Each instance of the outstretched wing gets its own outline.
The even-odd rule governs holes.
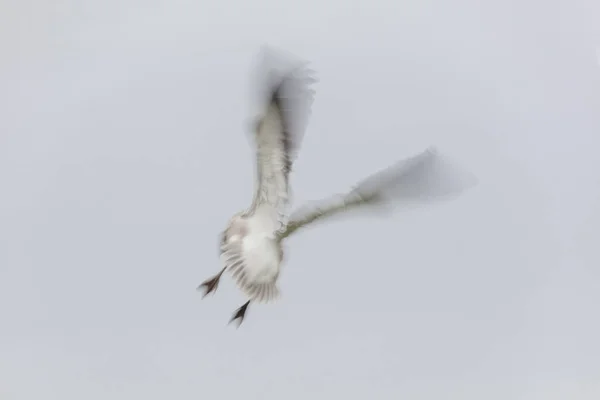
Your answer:
[[[309,86],[316,81],[312,76],[312,71],[306,68],[304,63],[291,68],[286,72],[280,73],[273,68],[266,75],[267,96],[266,109],[257,120],[254,127],[254,142],[256,146],[256,163],[257,167],[255,192],[251,207],[245,212],[245,216],[250,216],[259,213],[263,220],[265,229],[274,231],[280,229],[285,222],[290,193],[289,184],[289,176],[293,162],[297,154],[304,131],[311,109],[314,93]]]
[[[343,212],[370,207],[375,210],[382,210],[398,202],[423,202],[442,199],[459,194],[476,183],[476,179],[472,175],[460,172],[444,160],[435,148],[431,147],[423,152],[413,157],[399,161],[395,164],[368,177],[360,182],[351,190],[345,194],[335,195],[300,208],[292,214],[285,230],[280,233],[280,240],[313,222],[321,221]]]

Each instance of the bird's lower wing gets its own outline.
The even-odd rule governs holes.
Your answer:
[[[403,160],[362,180],[351,190],[345,194],[332,196],[300,208],[292,214],[285,229],[279,237],[283,238],[314,222],[320,222],[343,212],[370,207],[374,210],[385,210],[398,203],[421,203],[443,199],[455,196],[476,184],[476,180],[474,176],[458,169],[442,157],[435,148],[431,147],[417,155]]]

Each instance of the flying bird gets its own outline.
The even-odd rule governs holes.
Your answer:
[[[389,211],[392,205],[402,202],[420,202],[439,199],[458,194],[475,183],[473,179],[462,179],[444,163],[438,151],[432,147],[415,156],[400,161],[362,180],[353,188],[345,193],[334,195],[304,206],[290,214],[291,194],[290,175],[311,111],[314,94],[312,86],[316,81],[314,74],[305,63],[289,62],[289,67],[282,70],[274,67],[273,62],[277,57],[284,59],[284,55],[272,49],[263,48],[262,72],[265,78],[263,82],[264,107],[259,116],[251,125],[251,135],[256,155],[256,180],[253,200],[249,208],[232,216],[220,237],[219,250],[222,267],[219,272],[202,283],[197,289],[204,292],[203,297],[215,291],[224,272],[229,272],[240,290],[247,296],[248,300],[236,310],[230,322],[237,321],[239,326],[243,321],[250,303],[266,303],[278,299],[280,292],[277,284],[284,258],[284,241],[300,229],[353,210]]]

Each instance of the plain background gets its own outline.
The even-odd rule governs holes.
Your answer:
[[[4,399],[339,399],[600,399],[600,272],[600,158],[600,5],[596,0],[550,1],[535,0],[451,1],[287,1],[127,0],[81,1],[1,0],[0,15],[0,398]],[[479,176],[480,186],[452,202],[396,214],[391,220],[351,217],[308,231],[290,240],[280,303],[252,308],[240,330],[225,324],[244,299],[225,278],[215,296],[202,300],[195,287],[218,269],[217,236],[231,214],[246,207],[251,199],[253,162],[245,131],[250,113],[251,68],[260,44],[279,46],[311,62],[319,76],[314,111],[293,176],[297,203],[343,190],[365,175],[433,144]]]

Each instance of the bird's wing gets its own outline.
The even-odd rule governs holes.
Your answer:
[[[265,224],[271,226],[273,230],[279,230],[285,223],[290,194],[289,177],[292,164],[297,154],[307,121],[310,114],[314,93],[310,86],[315,80],[312,75],[312,71],[306,68],[305,63],[292,67],[282,74],[273,69],[269,70],[266,84],[267,108],[257,120],[253,128],[257,170],[255,191],[252,206],[245,212],[245,216],[251,216],[258,212],[264,220]]]
[[[346,211],[369,208],[376,211],[387,210],[396,203],[419,203],[447,198],[458,194],[475,184],[476,180],[473,175],[460,171],[443,159],[435,148],[431,147],[421,153],[401,161],[362,180],[351,190],[345,194],[335,195],[300,208],[292,214],[285,229],[280,234],[280,239],[287,237],[299,229],[313,222],[322,221]]]

